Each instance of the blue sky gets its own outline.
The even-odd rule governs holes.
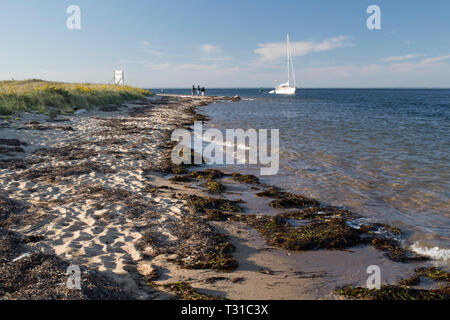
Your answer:
[[[124,69],[127,83],[147,87],[186,87],[197,83],[210,87],[272,87],[275,80],[286,80],[285,57],[281,55],[286,33],[291,35],[298,87],[450,87],[450,2],[446,0],[420,1],[374,1],[357,0],[287,1],[239,0],[216,1],[72,0],[2,0],[0,4],[0,79],[42,78],[47,80],[105,82],[111,80],[113,69]],[[382,30],[370,30],[366,27],[367,7],[374,4],[381,8]],[[66,29],[67,7],[73,4],[81,7],[81,30]]]

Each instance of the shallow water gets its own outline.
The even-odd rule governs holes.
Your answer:
[[[278,175],[262,177],[263,182],[277,185],[286,189],[316,198],[322,203],[349,208],[370,220],[393,224],[402,228],[406,245],[413,245],[416,250],[439,259],[449,259],[450,220],[450,90],[338,89],[300,89],[295,97],[269,95],[258,90],[242,89],[207,90],[210,95],[239,95],[245,99],[239,102],[213,104],[200,111],[212,118],[207,126],[218,128],[267,129],[276,128],[280,129],[280,169]],[[260,169],[256,166],[234,165],[228,169],[258,174]],[[188,90],[164,90],[173,93],[189,93]]]

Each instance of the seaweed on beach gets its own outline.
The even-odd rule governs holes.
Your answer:
[[[55,116],[52,116],[48,119],[46,119],[46,122],[50,122],[50,123],[52,122],[57,123],[64,122],[68,122],[71,120],[68,118],[56,118],[56,114]]]
[[[397,228],[382,224],[363,225],[357,228],[348,222],[356,217],[349,211],[332,207],[322,207],[314,206],[276,216],[254,215],[244,215],[240,214],[243,210],[238,201],[234,201],[218,198],[211,198],[192,195],[183,195],[182,199],[186,200],[189,207],[193,213],[199,215],[203,218],[214,221],[225,221],[230,220],[244,223],[256,229],[266,240],[269,244],[286,249],[299,251],[325,249],[344,249],[359,245],[371,245],[377,249],[385,252],[386,256],[394,261],[405,262],[426,260],[427,258],[416,255],[401,247],[398,241],[383,236],[377,233],[380,227],[386,229],[393,233],[397,234],[401,231]],[[288,220],[302,220],[301,225],[294,225]],[[286,193],[276,193],[280,198],[285,197]],[[276,196],[271,193],[271,197]]]
[[[34,152],[34,155],[41,157],[51,157],[58,160],[63,160],[67,161],[87,159],[98,155],[98,151],[91,149],[87,149],[84,144],[78,143],[56,148],[41,149]]]
[[[160,171],[167,173],[176,174],[176,175],[185,174],[187,171],[186,165],[177,165],[170,161],[169,163],[164,164],[160,167],[155,169],[155,170]]]
[[[21,141],[17,139],[0,139],[0,155],[9,155],[17,153],[25,153],[25,150],[21,147],[23,146],[27,146],[27,143]]]
[[[227,215],[226,218],[232,220],[246,223],[256,229],[266,240],[269,244],[286,249],[300,251],[307,250],[330,249],[344,249],[359,245],[370,245],[384,252],[389,259],[400,262],[423,261],[428,259],[422,256],[416,255],[401,247],[400,243],[395,240],[381,235],[374,231],[381,227],[379,224],[369,225],[364,225],[357,228],[353,227],[349,222],[354,217],[352,213],[348,211],[331,207],[319,208],[321,207],[314,207],[286,213],[275,216],[253,215]],[[289,220],[301,220],[302,222],[298,226]],[[380,225],[394,231],[398,230],[397,228]]]
[[[187,203],[190,208],[192,213],[201,215],[205,218],[209,220],[218,221],[222,221],[231,218],[232,220],[236,213],[239,213],[243,211],[243,208],[239,205],[240,201],[235,199],[235,201],[218,198],[202,197],[194,195],[181,195],[181,198],[187,201]]]
[[[187,176],[183,175],[176,175],[171,177],[170,176],[169,181],[176,182],[189,182],[193,180]]]
[[[11,217],[22,212],[26,207],[25,205],[18,201],[11,199],[10,198],[6,196],[0,195],[0,226],[5,226],[10,223],[9,222],[10,218]]]
[[[204,220],[200,218],[187,216],[180,221],[173,221],[171,227],[177,239],[170,239],[163,236],[160,232],[154,231],[147,232],[140,241],[138,245],[142,252],[146,255],[154,256],[162,254],[171,254],[177,256],[166,260],[179,265],[187,269],[211,269],[226,272],[233,271],[238,265],[237,261],[233,258],[232,253],[235,249],[227,236],[218,233]]]
[[[4,169],[8,168],[11,170],[25,169],[30,162],[22,159],[9,159],[7,160],[0,160],[0,169]]]
[[[23,249],[23,238],[20,234],[16,232],[10,231],[0,226],[0,265],[8,262],[20,255]]]
[[[185,113],[189,115],[191,118],[191,122],[198,121],[204,122],[209,121],[209,117],[208,117],[205,115],[197,113],[195,106],[189,106],[185,111]],[[206,105],[209,103],[207,102],[201,102],[197,104],[199,105],[198,106],[202,105]]]
[[[17,139],[0,139],[0,145],[13,146],[18,147],[23,146],[27,146],[27,143],[25,142],[23,142]]]
[[[265,237],[269,244],[284,248],[290,250],[295,250],[299,251],[306,250],[329,249],[343,249],[357,245],[366,242],[360,236],[359,232],[347,225],[343,219],[339,218],[335,218],[325,221],[315,222],[297,227],[293,227],[286,219],[279,216],[272,217],[260,216],[242,216],[244,220],[258,231]]]
[[[317,220],[327,220],[331,218],[342,218],[349,219],[354,217],[354,214],[350,211],[329,206],[327,207],[318,207],[310,207],[299,210],[289,212],[281,214],[279,216],[287,219],[304,220],[316,221]]]
[[[16,129],[19,130],[36,130],[40,131],[49,130],[55,130],[70,131],[74,131],[74,128],[70,126],[53,126],[43,125],[37,121],[31,121],[24,124],[26,126],[22,127]]]
[[[450,297],[450,287],[439,289],[419,289],[406,286],[396,285],[384,285],[377,289],[371,289],[359,287],[356,288],[349,286],[338,288],[334,291],[337,294],[350,298],[370,300],[448,300]]]
[[[116,118],[113,118],[109,119],[104,119],[102,126],[109,128],[109,129],[99,132],[98,135],[124,135],[141,134],[148,130],[149,129],[139,127],[133,124],[128,124],[126,123],[130,121],[128,118],[126,122],[122,121],[125,119]]]
[[[446,272],[435,267],[423,267],[421,268],[416,268],[414,274],[409,278],[401,280],[397,284],[391,285],[384,285],[379,288],[381,289],[370,289],[358,287],[346,286],[338,288],[333,292],[351,298],[375,300],[450,300],[450,273]],[[427,289],[413,288],[413,286],[419,285],[423,277],[433,280],[434,282],[441,281],[447,283],[437,289]]]
[[[8,155],[18,153],[25,153],[24,149],[20,147],[4,147],[0,146],[0,155]]]
[[[194,248],[186,248],[190,254],[187,258],[185,253],[183,258],[168,260],[178,264],[187,269],[211,269],[222,272],[230,272],[237,268],[238,263],[231,254],[235,251],[235,247],[230,242],[228,237],[224,235],[216,233],[212,233],[208,235],[208,239],[205,239],[203,244],[204,248],[200,247]]]
[[[218,170],[214,169],[206,169],[199,171],[194,171],[190,172],[185,175],[176,175],[170,178],[169,177],[169,181],[176,182],[190,182],[193,180],[207,180],[203,183],[199,185],[205,188],[211,193],[219,194],[224,192],[226,188],[225,185],[215,180],[221,178],[225,176],[225,174]]]
[[[317,200],[308,198],[301,195],[296,195],[288,193],[287,193],[285,197],[280,199],[276,199],[270,202],[269,205],[274,208],[294,208],[311,206],[315,206],[319,205],[319,204]]]
[[[105,206],[113,204],[116,205],[118,204],[124,207],[124,211],[126,215],[135,218],[143,216],[147,219],[151,219],[159,217],[159,213],[155,212],[154,207],[154,202],[150,200],[147,200],[136,194],[124,189],[116,188],[107,188],[100,184],[96,184],[94,185],[86,185],[79,188],[77,196],[73,198],[74,202],[77,198],[88,199],[95,201],[95,205],[98,205],[102,210]],[[108,211],[104,214],[107,215]]]
[[[233,173],[232,175],[232,179],[239,182],[249,184],[260,184],[260,181],[256,176],[252,175],[243,175],[239,173]]]
[[[149,284],[153,287],[161,288],[165,289],[171,293],[175,294],[179,299],[184,300],[203,300],[201,301],[210,300],[222,300],[222,298],[217,296],[213,296],[207,295],[200,293],[195,289],[187,282],[178,282],[174,283],[170,283],[161,285],[157,285],[153,283]]]
[[[226,187],[221,183],[214,180],[208,180],[204,183],[200,184],[201,187],[203,187],[207,189],[209,193],[218,194],[223,193],[226,189]]]
[[[401,280],[398,284],[403,285],[412,286],[420,284],[421,280],[422,276],[423,277],[430,279],[434,281],[444,281],[448,283],[450,283],[450,273],[446,272],[435,267],[424,267],[420,268],[416,268],[413,275],[409,278]]]
[[[291,208],[313,206],[319,206],[319,202],[317,200],[305,197],[305,196],[293,194],[288,192],[285,192],[277,188],[272,187],[261,192],[254,194],[258,197],[266,197],[275,199],[268,204],[274,208]]]
[[[118,104],[110,104],[112,105],[108,105],[100,107],[99,108],[98,110],[102,112],[114,112],[121,111],[122,108],[126,107],[126,105]]]
[[[0,299],[13,300],[24,300],[37,299],[44,300],[67,299],[125,299],[130,298],[128,294],[124,293],[118,284],[114,283],[105,277],[95,272],[83,273],[81,279],[81,290],[69,290],[66,285],[68,275],[66,273],[69,263],[54,255],[49,255],[41,253],[33,253],[27,252],[27,244],[41,241],[44,237],[37,235],[25,236],[17,232],[10,231],[1,227],[0,229]],[[6,203],[8,209],[12,210],[18,206]]]
[[[206,170],[194,171],[190,172],[186,175],[188,178],[200,180],[213,180],[222,178],[226,175],[225,174],[219,170],[215,169],[204,169]]]
[[[82,300],[128,299],[132,298],[122,290],[119,285],[106,278],[97,272],[82,273],[81,278],[81,290],[72,290],[67,288],[66,284],[68,277],[66,273],[69,263],[54,255],[48,255],[41,253],[33,253],[28,256],[26,256],[17,261],[11,261],[0,263],[0,273],[2,276],[0,279],[0,298],[10,300],[30,300],[34,299],[45,300]]]
[[[70,166],[45,167],[29,169],[21,173],[15,174],[14,177],[15,180],[25,179],[32,180],[44,180],[50,182],[54,182],[60,180],[61,178],[73,176],[78,176],[91,173],[92,172],[105,173],[115,173],[116,171],[105,165],[94,162],[89,161]]]
[[[261,192],[256,193],[255,196],[258,197],[264,197],[276,199],[281,199],[285,194],[285,192],[284,192],[279,188],[272,186]]]
[[[374,236],[366,238],[372,246],[381,251],[385,252],[386,256],[393,261],[400,262],[425,261],[430,259],[424,256],[417,255],[403,248],[399,242],[393,239],[377,236]]]
[[[163,149],[163,160],[161,164],[157,166],[153,164],[149,166],[144,169],[144,173],[152,171],[160,172],[166,174],[171,174],[180,175],[185,174],[188,172],[187,168],[191,165],[181,164],[175,164],[172,160],[171,155],[173,146],[175,148],[176,143],[172,141],[167,141],[159,147]],[[166,139],[170,140],[167,133]]]

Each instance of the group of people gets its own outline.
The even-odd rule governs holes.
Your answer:
[[[199,97],[201,93],[201,96],[204,96],[205,94],[205,87],[200,88],[200,87],[198,84],[197,90],[197,94]],[[195,94],[196,88],[195,90],[195,85],[193,85],[192,88],[192,96],[196,95]]]

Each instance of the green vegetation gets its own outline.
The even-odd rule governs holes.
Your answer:
[[[206,182],[200,185],[200,186],[205,188],[207,189],[209,193],[213,193],[217,194],[222,193],[226,190],[225,186],[221,183],[214,180],[207,180]]]
[[[14,81],[0,81],[0,115],[11,115],[21,111],[34,111],[40,113],[51,112],[68,113],[72,113],[72,107],[76,106],[80,108],[89,109],[95,106],[101,106],[111,104],[116,104],[134,100],[141,99],[151,94],[148,90],[126,86],[118,86],[102,84],[90,84],[49,82],[45,81],[32,79],[34,80]]]

